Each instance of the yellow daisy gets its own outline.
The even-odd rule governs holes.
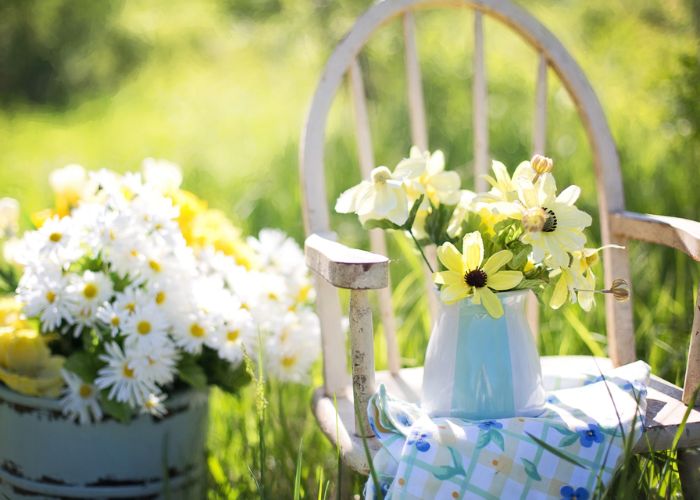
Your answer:
[[[504,250],[495,253],[484,262],[484,252],[481,234],[477,231],[464,235],[461,254],[453,244],[448,242],[438,248],[438,259],[448,269],[434,274],[435,283],[443,285],[440,294],[442,300],[447,304],[452,304],[471,295],[474,303],[483,305],[486,310],[492,317],[497,318],[503,315],[503,308],[500,301],[492,290],[499,291],[510,290],[520,283],[523,277],[521,271],[501,271],[499,270],[513,258],[512,252]]]

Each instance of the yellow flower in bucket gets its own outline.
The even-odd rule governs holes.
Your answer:
[[[233,257],[237,264],[250,269],[257,266],[254,252],[247,246],[241,237],[240,230],[233,225],[223,212],[216,210],[206,210],[195,217],[192,222],[189,245],[199,249],[210,246],[226,255]]]
[[[58,397],[64,384],[60,371],[64,362],[64,358],[60,356],[52,356],[44,340],[36,330],[25,328],[0,333],[0,380],[13,390],[26,395],[42,397]]]

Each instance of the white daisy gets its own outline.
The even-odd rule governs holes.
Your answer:
[[[133,366],[134,358],[130,353],[122,351],[118,344],[112,342],[105,344],[106,353],[98,357],[108,364],[99,370],[95,385],[101,389],[109,389],[108,398],[127,403],[135,409],[144,404],[149,394],[158,392],[154,382],[141,379],[137,377]]]
[[[173,382],[177,370],[176,366],[179,358],[179,352],[171,339],[166,336],[162,336],[156,341],[152,342],[148,345],[141,343],[137,344],[129,350],[133,357],[132,367],[137,378],[155,383],[161,386],[169,384]]]
[[[163,159],[145,158],[142,163],[142,169],[145,182],[159,192],[167,194],[175,191],[179,188],[182,182],[182,172],[180,167],[176,164]]]
[[[189,353],[193,354],[197,354],[201,353],[202,348],[210,335],[216,330],[218,325],[213,324],[213,317],[202,310],[196,310],[188,312],[184,317],[184,320],[174,325],[174,329],[173,334],[176,344]]]
[[[48,266],[32,267],[25,268],[25,272],[21,279],[17,290],[18,298],[24,305],[24,313],[29,317],[36,317],[40,319],[42,331],[55,331],[63,324],[73,324],[75,320],[71,312],[73,307],[71,302],[72,298],[67,291],[68,281],[61,271],[55,267]]]
[[[306,381],[312,364],[318,357],[320,350],[319,338],[320,334],[318,318],[310,312],[302,316],[291,313],[285,315],[282,326],[278,331],[267,340],[266,347],[266,366],[271,374],[283,381],[297,382],[301,383]]]
[[[210,347],[216,349],[220,358],[224,359],[236,366],[243,360],[244,349],[250,356],[257,341],[258,332],[254,321],[250,313],[243,309],[239,309],[227,315],[222,327],[216,329],[213,334],[209,343]]]
[[[142,304],[138,303],[132,313],[125,318],[121,328],[122,333],[127,337],[128,346],[151,347],[161,342],[166,333],[169,326],[162,311],[150,301]]]
[[[117,311],[112,303],[106,302],[97,308],[96,315],[97,319],[103,323],[109,329],[112,336],[116,336],[120,333],[121,319]]]
[[[158,394],[149,394],[146,400],[143,404],[140,410],[141,414],[149,414],[156,418],[160,418],[164,417],[167,413],[167,409],[163,403],[166,398],[165,394],[160,393]]]
[[[61,218],[55,216],[45,221],[38,231],[32,231],[25,234],[26,248],[31,252],[26,257],[26,264],[39,261],[50,260],[58,264],[62,267],[65,267],[82,256],[83,252],[80,247],[80,242],[75,233],[75,225],[73,219],[69,216]]]
[[[70,304],[71,312],[78,324],[82,326],[92,326],[96,318],[97,309],[104,304],[111,298],[113,291],[113,286],[110,277],[101,272],[94,272],[87,270],[83,275],[69,274],[69,284],[67,288],[67,292],[71,299]]]
[[[103,413],[97,398],[99,393],[96,387],[92,384],[86,383],[77,375],[69,371],[62,369],[61,373],[67,386],[60,401],[62,409],[62,413],[74,421],[78,421],[82,426],[91,422],[97,422],[102,419]]]

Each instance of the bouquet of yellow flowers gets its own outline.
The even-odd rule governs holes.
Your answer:
[[[434,281],[440,288],[440,297],[448,305],[469,297],[477,304],[481,304],[492,317],[501,317],[503,309],[494,292],[529,289],[541,295],[548,289],[549,305],[556,310],[568,301],[578,303],[586,312],[594,306],[594,292],[611,293],[623,301],[628,295],[627,284],[617,280],[609,290],[595,290],[594,264],[601,248],[587,248],[584,229],[591,225],[591,216],[576,207],[581,188],[573,185],[559,191],[552,173],[554,161],[539,154],[519,164],[511,176],[502,162],[493,161],[493,176],[485,176],[491,187],[488,192],[478,193],[461,189],[461,181],[457,172],[445,170],[445,158],[441,151],[423,152],[413,146],[408,158],[401,160],[392,171],[383,165],[375,168],[368,179],[342,193],[336,203],[336,212],[357,214],[364,227],[400,230],[405,231],[412,237],[431,271],[431,265],[421,248],[428,244],[437,245],[437,255],[443,270],[434,273]]]
[[[6,260],[15,264],[20,276],[9,265],[0,270],[6,291],[15,295],[0,303],[0,380],[14,390],[35,396],[62,397],[64,412],[82,423],[98,420],[105,414],[124,421],[139,411],[161,416],[166,411],[164,400],[173,392],[188,385],[200,389],[212,384],[234,392],[250,379],[243,358],[263,362],[266,372],[284,381],[303,382],[318,353],[319,325],[312,307],[311,286],[299,245],[278,230],[263,230],[257,238],[243,239],[240,231],[219,211],[208,209],[204,201],[179,187],[183,178],[178,167],[165,161],[145,160],[142,173],[118,174],[107,169],[89,174],[76,164],[52,172],[50,182],[56,196],[55,207],[32,216],[36,229],[19,236],[17,224],[18,204],[11,199],[0,200],[0,225]]]

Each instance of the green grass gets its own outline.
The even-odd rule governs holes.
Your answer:
[[[158,2],[124,4],[115,22],[149,49],[142,63],[111,91],[73,97],[69,106],[61,109],[17,103],[0,111],[0,195],[17,197],[28,214],[49,204],[48,171],[73,161],[91,168],[137,169],[144,156],[165,157],[184,166],[186,187],[208,199],[211,205],[225,210],[249,233],[266,226],[279,226],[301,240],[303,233],[298,185],[298,137],[314,87],[331,48],[370,1],[317,2],[271,1],[273,14],[251,16],[225,6],[246,4],[240,1]],[[690,3],[657,0],[608,2],[601,0],[582,1],[521,2],[547,25],[578,60],[601,99],[621,156],[627,206],[632,210],[700,219],[698,164],[700,160],[700,119],[686,103],[699,99],[692,68],[681,61],[697,58],[698,42],[693,30]],[[316,427],[310,412],[311,388],[299,385],[281,386],[270,380],[264,384],[267,404],[263,420],[255,408],[262,394],[252,385],[236,397],[214,391],[209,438],[210,498],[254,498],[263,487],[268,498],[335,496],[338,477],[337,454]],[[416,16],[431,145],[445,151],[449,165],[469,178],[473,146],[471,136],[471,16],[467,13],[427,12]],[[637,355],[649,362],[657,374],[681,385],[699,270],[686,256],[645,244],[631,243]],[[536,56],[502,26],[487,22],[486,35],[491,154],[511,167],[529,156]],[[393,165],[410,147],[399,25],[385,25],[362,55],[377,162]],[[559,184],[578,183],[583,189],[582,207],[593,214],[597,207],[590,151],[574,107],[554,75],[550,73],[548,154],[555,158]],[[421,365],[430,325],[422,295],[418,257],[402,234],[390,236],[394,299],[400,318],[399,336],[403,366]],[[593,313],[585,315],[575,308],[544,314],[540,339],[541,354],[605,353],[603,307]],[[347,92],[342,90],[333,108],[328,127],[327,168],[329,201],[359,179]],[[680,491],[673,453],[629,459],[608,496],[675,496]],[[366,244],[366,237],[351,216],[333,216],[334,226],[346,243]],[[377,340],[378,368],[383,367],[384,344]],[[361,478],[345,476],[356,492],[361,490]],[[319,366],[313,373],[314,385],[321,384]]]

